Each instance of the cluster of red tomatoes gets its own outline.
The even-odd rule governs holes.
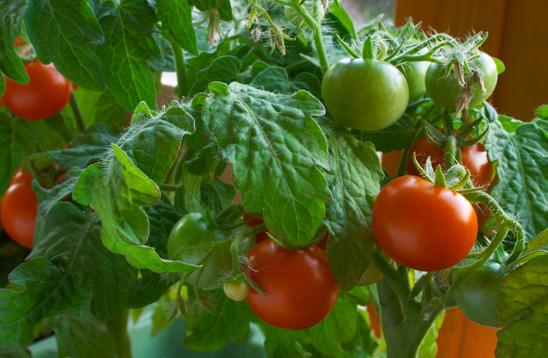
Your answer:
[[[61,111],[69,101],[71,92],[73,88],[72,83],[56,70],[53,64],[43,64],[36,59],[24,65],[30,81],[24,85],[5,77],[6,85],[4,96],[0,97],[0,105],[6,105],[9,110],[14,114],[19,117],[26,120],[41,120],[55,115]],[[24,53],[29,53],[29,45],[19,36],[15,42],[15,48],[22,48]]]
[[[32,189],[32,181],[33,179],[32,174],[18,170],[12,179],[8,188],[0,200],[0,218],[3,228],[10,238],[25,247],[31,249],[33,245],[33,239],[38,206],[36,195]]]
[[[409,174],[395,179],[384,186],[377,198],[373,208],[373,228],[377,244],[382,251],[395,261],[405,266],[424,271],[431,271],[445,269],[455,265],[467,255],[475,243],[478,227],[476,208],[461,194],[433,184],[417,176],[417,170],[411,160],[413,152],[422,165],[429,156],[434,165],[443,165],[443,151],[422,135],[413,145],[406,163]],[[270,239],[265,231],[255,235],[256,245],[249,255],[248,277],[258,285],[263,293],[240,283],[225,284],[225,292],[232,298],[239,300],[245,299],[254,313],[264,321],[274,326],[289,329],[303,329],[317,324],[330,312],[337,300],[339,289],[329,270],[325,249],[327,232],[320,243],[307,248],[296,250],[286,250]],[[488,187],[493,179],[493,167],[482,144],[478,143],[460,150],[463,164],[471,173],[472,180],[477,186]],[[401,151],[383,157],[383,167],[390,174],[395,172],[401,158]],[[260,218],[246,213],[244,217],[249,226],[255,227],[264,224]],[[383,276],[379,273],[376,280]]]

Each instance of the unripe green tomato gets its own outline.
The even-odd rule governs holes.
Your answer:
[[[411,62],[405,63],[398,67],[401,71],[406,79],[409,91],[409,100],[415,100],[421,97],[426,93],[425,82],[425,78],[426,72],[430,66],[430,62],[424,61],[420,61],[418,62]]]
[[[497,312],[504,300],[504,295],[500,288],[500,273],[498,272],[500,265],[494,263],[484,266],[462,278],[456,275],[453,297],[456,303],[466,316],[472,320],[483,325],[496,326],[496,318]]]
[[[234,301],[238,302],[242,301],[246,299],[249,292],[249,287],[247,283],[243,281],[233,281],[231,282],[227,282],[223,284],[223,288],[225,295]]]
[[[407,106],[409,98],[408,86],[404,76],[396,67],[388,63],[371,59],[357,59],[345,58],[329,68],[322,81],[322,95],[329,114],[337,122],[344,126],[365,131],[373,131],[385,128],[396,122],[403,114]]]
[[[318,22],[321,22],[323,19],[325,14],[325,10],[321,1],[319,0],[305,0],[303,5],[312,18]],[[307,26],[305,21],[299,13],[294,7],[290,6],[284,6],[284,14],[290,23],[296,27],[299,28]]]
[[[169,236],[167,245],[168,257],[175,260],[182,260],[186,262],[196,264],[200,262],[206,253],[204,248],[199,244],[210,242],[214,240],[219,240],[221,233],[216,228],[212,228],[210,223],[202,213],[195,212],[184,215],[175,225]]]
[[[426,88],[429,97],[437,104],[443,107],[451,110],[455,110],[458,100],[462,96],[464,89],[459,83],[453,69],[444,65],[433,63],[428,67],[425,80]],[[470,65],[476,67],[483,79],[485,91],[482,92],[478,83],[474,83],[472,87],[472,98],[470,102],[470,107],[478,106],[492,94],[496,86],[498,75],[496,64],[492,57],[483,52],[480,52],[480,57]],[[472,76],[468,74],[467,81]]]

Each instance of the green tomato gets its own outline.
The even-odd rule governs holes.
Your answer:
[[[223,239],[222,233],[218,229],[214,228],[211,221],[201,213],[195,212],[184,215],[173,227],[168,239],[167,250],[169,259],[180,260],[197,265],[205,256],[208,250],[211,246],[211,241],[219,241]]]
[[[329,68],[323,79],[322,86],[322,95],[329,113],[334,120],[347,127],[367,131],[373,131],[385,128],[397,121],[403,114],[408,104],[409,94],[407,83],[402,73],[394,66],[388,63],[376,60],[369,60],[345,58]]]
[[[430,62],[424,61],[420,61],[418,62],[410,62],[402,64],[399,68],[403,74],[406,79],[409,91],[409,99],[414,100],[418,99],[426,93],[425,81],[425,76],[428,69],[430,65]]]
[[[432,63],[428,68],[425,80],[426,90],[431,99],[437,104],[445,108],[452,110],[456,108],[458,100],[462,96],[464,89],[459,83],[451,67],[435,63]],[[492,57],[483,52],[480,52],[480,57],[470,65],[476,68],[483,79],[485,91],[482,92],[481,88],[477,82],[472,85],[472,98],[470,104],[472,106],[479,106],[492,94],[496,86],[498,75],[496,64]]]
[[[503,303],[504,295],[500,288],[499,283],[500,275],[499,271],[500,265],[494,263],[485,266],[461,278],[457,274],[453,297],[456,303],[466,316],[472,320],[483,325],[496,326],[496,315],[498,310]]]

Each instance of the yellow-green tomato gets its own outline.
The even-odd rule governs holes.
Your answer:
[[[464,87],[460,85],[452,67],[436,63],[432,63],[428,68],[425,79],[426,90],[429,97],[438,105],[451,110],[455,110],[458,101],[464,91]],[[470,103],[470,107],[478,106],[492,94],[496,86],[498,75],[496,64],[492,57],[483,52],[480,52],[480,57],[469,65],[476,69],[483,79],[484,91],[482,91],[481,86],[476,81],[472,86],[472,97]],[[467,81],[474,80],[471,73],[464,79]]]
[[[430,62],[424,61],[417,62],[411,62],[405,63],[398,67],[401,71],[406,79],[409,91],[409,100],[415,100],[419,98],[426,93],[425,82],[425,78],[426,72],[430,66]]]
[[[408,104],[409,94],[407,83],[403,74],[394,66],[388,63],[372,59],[357,59],[345,58],[329,68],[323,79],[322,86],[322,95],[329,114],[332,119],[344,126],[365,131],[373,131],[385,128],[396,122],[403,114]]]
[[[223,285],[223,289],[226,296],[233,300],[238,302],[246,299],[249,292],[249,287],[247,283],[243,281],[233,281],[229,282],[225,282]]]

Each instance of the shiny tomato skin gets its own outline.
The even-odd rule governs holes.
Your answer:
[[[25,247],[31,249],[33,245],[33,239],[38,205],[36,196],[32,189],[32,180],[28,180],[28,176],[24,174],[17,180],[13,181],[4,194],[0,202],[0,215],[3,228],[10,238]]]
[[[19,169],[16,170],[16,172],[12,178],[10,182],[10,185],[13,184],[17,182],[26,182],[31,183],[33,179],[32,175],[28,172],[26,172],[19,168]]]
[[[470,202],[460,194],[447,189],[436,186],[419,177],[407,175],[393,180],[382,188],[374,204],[372,216],[376,242],[388,255],[401,264],[414,269],[425,271],[435,271],[451,267],[463,259],[469,252],[475,243],[478,227],[477,217],[474,209]]]
[[[426,72],[431,62],[423,61],[417,62],[409,62],[402,65],[398,67],[403,74],[406,79],[408,85],[409,93],[409,99],[414,100],[418,99],[426,93],[425,82],[425,78]]]
[[[402,150],[394,150],[396,151],[391,151],[384,153],[382,153],[381,160],[382,167],[389,176],[393,177],[397,176],[398,171],[401,159],[403,152]]]
[[[264,291],[264,295],[253,289],[248,293],[247,302],[251,309],[260,319],[273,326],[290,330],[304,329],[315,325],[325,318],[337,301],[339,290],[328,267],[327,259],[325,251],[315,246],[297,250],[288,250],[281,247],[270,240],[264,240],[256,245],[249,256],[249,277]]]
[[[369,60],[345,58],[329,68],[322,81],[322,95],[328,111],[332,119],[343,126],[366,131],[373,131],[385,128],[397,121],[403,114],[407,106],[409,98],[409,93],[406,80],[402,73],[394,66],[388,63],[376,60]]]
[[[472,180],[475,186],[487,188],[493,181],[493,164],[488,160],[488,155],[482,143],[475,143],[475,144],[461,149],[461,154],[462,164],[470,171]]]
[[[28,84],[19,84],[6,77],[6,91],[4,97],[6,105],[10,111],[19,117],[28,120],[38,120],[50,117],[58,113],[63,109],[70,99],[71,87],[71,82],[58,72],[52,64],[44,65],[38,61],[34,61],[24,65],[30,80]]]

